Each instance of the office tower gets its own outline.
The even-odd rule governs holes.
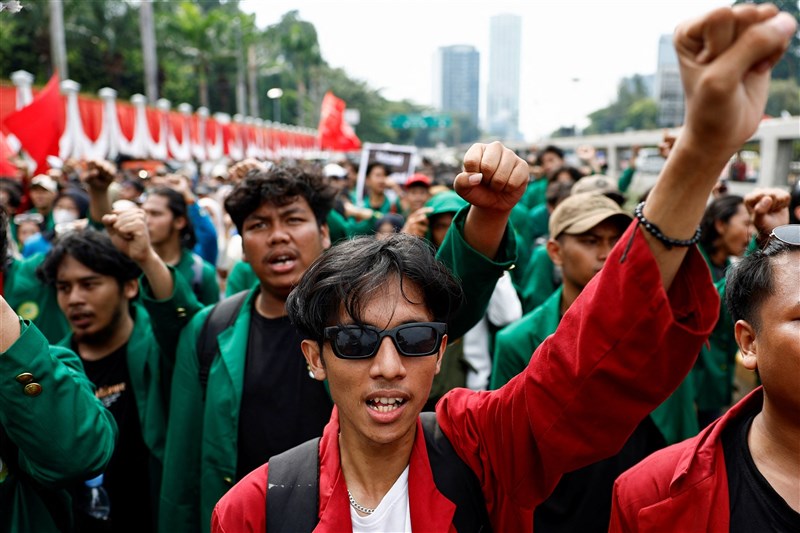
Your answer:
[[[520,62],[521,38],[521,17],[511,14],[502,14],[491,17],[490,23],[489,78],[487,92],[487,111],[486,124],[489,135],[506,140],[520,140],[519,124]]]
[[[659,40],[658,55],[658,62],[655,83],[655,98],[659,106],[659,112],[658,123],[660,127],[674,127],[682,125],[684,116],[684,97],[677,56],[672,41],[672,35],[662,35]]]
[[[453,114],[454,121],[457,121],[459,116],[469,120],[471,128],[477,128],[479,108],[479,52],[471,45],[453,45],[439,48],[436,55],[434,79],[434,105],[444,112]]]

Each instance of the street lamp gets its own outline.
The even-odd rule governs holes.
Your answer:
[[[283,90],[280,88],[272,88],[268,90],[267,95],[268,98],[273,100],[273,121],[279,123],[281,122],[280,113],[280,106],[279,101],[283,94]]]

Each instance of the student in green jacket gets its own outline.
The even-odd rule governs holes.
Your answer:
[[[80,360],[69,350],[51,346],[34,325],[19,318],[4,299],[0,298],[0,383],[0,533],[21,532],[54,533],[72,527],[72,502],[69,489],[80,490],[84,481],[93,478],[104,470],[111,457],[117,433],[117,427],[112,416],[94,396],[93,387],[84,374]]]
[[[198,346],[205,322],[214,307],[209,307],[198,313],[181,333],[173,382],[160,508],[159,531],[208,531],[212,509],[221,496],[238,480],[272,456],[322,433],[333,406],[324,384],[311,377],[300,348],[302,338],[285,313],[285,300],[304,272],[331,243],[326,219],[334,195],[321,176],[292,165],[248,175],[226,199],[225,206],[242,237],[244,255],[259,280],[217,338],[218,352],[210,366],[205,389],[199,382]],[[457,213],[437,256],[468,286],[466,299],[448,329],[459,337],[481,318],[498,277],[515,261],[515,240],[504,223],[498,232],[491,210],[466,206]],[[479,174],[470,187],[482,187]]]
[[[84,480],[93,478],[106,467],[113,451],[117,430],[113,417],[94,396],[93,387],[84,374],[80,360],[70,351],[52,346],[33,324],[19,317],[4,298],[0,296],[0,414],[0,533],[28,532],[47,533],[70,530],[72,526],[72,504],[68,488],[81,486]],[[0,209],[0,264],[4,264],[7,249],[6,213]]]
[[[97,389],[96,395],[113,416],[119,428],[118,444],[104,475],[104,484],[111,500],[111,521],[114,531],[154,531],[157,499],[166,430],[166,411],[174,350],[178,332],[162,326],[170,318],[185,321],[189,310],[201,307],[183,278],[168,269],[149,244],[144,210],[137,209],[107,216],[119,225],[109,227],[117,248],[108,234],[91,229],[72,231],[60,237],[40,267],[40,272],[47,283],[55,287],[59,307],[69,321],[71,331],[59,344],[74,351],[81,359],[87,376]],[[140,302],[139,274],[144,273],[142,298],[148,310]],[[131,253],[138,248],[147,254]]]
[[[142,207],[147,215],[148,230],[151,243],[156,252],[166,264],[174,267],[184,278],[190,286],[201,304],[208,305],[219,301],[220,294],[215,267],[192,251],[196,243],[194,232],[187,213],[187,205],[183,195],[170,187],[158,187],[147,192]]]

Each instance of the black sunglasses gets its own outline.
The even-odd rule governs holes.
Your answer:
[[[384,337],[390,337],[399,353],[404,356],[411,357],[427,356],[437,353],[443,336],[447,333],[447,324],[439,322],[414,322],[401,325],[391,329],[382,330],[370,325],[352,325],[334,326],[323,328],[323,339],[330,340],[334,354],[341,359],[363,359],[373,357],[377,352]]]
[[[782,242],[791,245],[800,246],[800,224],[788,224],[775,227],[770,234],[770,239],[775,238]]]

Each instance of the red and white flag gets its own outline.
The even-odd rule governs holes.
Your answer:
[[[354,151],[361,149],[361,142],[350,125],[344,119],[344,112],[346,108],[345,102],[341,99],[337,97],[329,90],[325,95],[322,102],[320,122],[318,127],[321,149],[325,150],[342,151]]]
[[[59,73],[55,72],[41,92],[39,92],[30,104],[8,115],[3,122],[10,132],[14,134],[20,142],[22,146],[37,164],[36,173],[41,173],[46,171],[48,167],[46,156],[59,156],[59,141],[65,127],[65,108],[64,101],[60,93]]]

